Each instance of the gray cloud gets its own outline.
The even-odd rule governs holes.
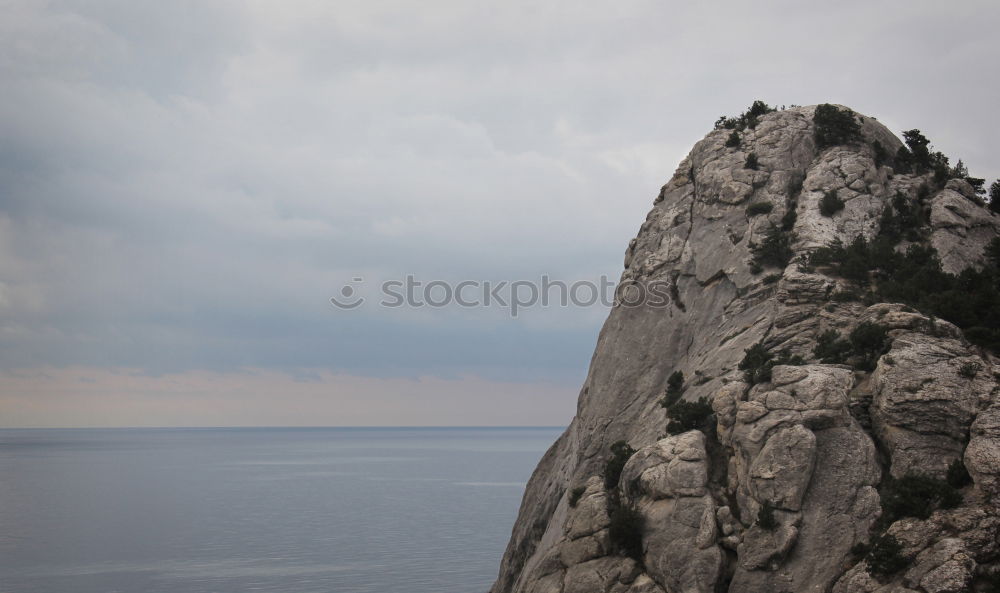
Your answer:
[[[623,249],[680,158],[720,114],[739,112],[756,97],[776,103],[839,102],[880,118],[895,131],[919,126],[940,149],[990,181],[1000,174],[993,150],[998,89],[989,68],[1000,56],[993,29],[1000,10],[994,2],[844,2],[819,7],[798,2],[710,3],[367,2],[360,4],[248,2],[14,2],[5,3],[0,42],[0,355],[4,368],[75,365],[136,368],[153,373],[264,367],[292,372],[305,367],[372,376],[467,375],[576,384],[582,376],[603,314],[600,310],[538,311],[513,321],[487,311],[333,311],[325,300],[354,275],[376,280],[412,273],[428,279],[594,278],[619,274]]]

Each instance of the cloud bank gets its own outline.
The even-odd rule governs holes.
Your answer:
[[[990,181],[1000,175],[994,149],[997,84],[986,65],[1000,62],[993,26],[1000,12],[994,2],[844,2],[821,7],[796,2],[714,3],[393,2],[48,2],[5,0],[0,33],[0,358],[3,425],[36,424],[74,425],[55,387],[39,378],[35,388],[8,373],[88,371],[107,388],[79,392],[114,424],[203,424],[218,408],[209,390],[170,393],[170,377],[229,377],[248,398],[268,402],[275,423],[299,424],[275,392],[295,388],[304,372],[393,386],[392,381],[440,381],[448,396],[421,390],[425,409],[448,422],[493,424],[494,407],[471,394],[465,416],[451,416],[452,396],[492,385],[520,385],[568,418],[604,313],[601,307],[533,310],[514,320],[499,310],[335,310],[327,300],[355,276],[374,283],[411,274],[429,280],[513,280],[547,275],[567,281],[619,275],[624,248],[677,163],[719,115],[737,113],[757,97],[774,104],[838,102],[880,118],[895,131],[919,126],[941,150]],[[379,414],[355,416],[362,423],[407,424],[410,412],[374,406]],[[142,402],[153,393],[182,412],[169,415]],[[539,424],[539,415],[528,404],[509,423]],[[121,369],[147,377],[122,392]]]

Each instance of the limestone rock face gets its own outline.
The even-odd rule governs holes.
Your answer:
[[[961,376],[962,365],[982,365],[981,359],[954,335],[961,335],[950,326],[946,334],[942,328],[947,323],[938,321],[934,330],[927,325],[918,330],[897,330],[890,352],[882,358],[872,377],[874,396],[871,414],[879,435],[890,451],[892,476],[898,477],[915,472],[943,477],[949,464],[962,456],[972,422],[983,405],[988,404],[996,382],[989,373],[979,372],[973,377]]]
[[[964,179],[935,186],[932,176],[897,172],[874,148],[893,156],[902,143],[875,119],[859,116],[863,141],[818,150],[814,140],[813,107],[798,107],[763,115],[756,126],[741,131],[739,147],[726,147],[730,130],[714,130],[696,144],[661,191],[625,254],[621,283],[666,288],[669,302],[614,306],[600,334],[572,423],[540,462],[528,486],[492,593],[640,593],[873,592],[958,593],[1000,570],[996,500],[1000,500],[1000,366],[990,354],[969,344],[957,327],[895,303],[868,304],[830,296],[850,288],[844,279],[793,261],[784,268],[751,269],[752,251],[771,227],[785,225],[795,259],[834,240],[873,239],[879,232],[884,211],[899,196],[922,196],[927,224],[922,240],[937,249],[946,272],[984,265],[983,248],[1000,233],[1000,218],[982,207]],[[962,489],[959,507],[885,525],[879,522],[883,481],[914,473],[943,478],[954,460],[963,460],[975,484]],[[866,321],[886,328],[891,346],[876,356],[873,372],[819,362],[813,352],[820,334],[833,329],[843,337]],[[659,404],[672,372],[685,373],[684,400],[707,399],[714,413],[708,425],[677,435],[666,436],[667,412]],[[888,577],[874,577],[850,548],[871,538],[877,529],[895,535],[909,566]],[[642,552],[634,559],[618,555],[609,507],[627,503],[643,517]],[[770,379],[752,386],[739,366],[746,350],[757,343],[785,363],[772,367]],[[603,478],[611,444],[623,439],[636,450],[609,492]],[[833,189],[845,205],[835,216],[823,216],[817,204]],[[770,203],[771,211],[753,216],[748,204]],[[751,152],[757,156],[757,169],[744,167]]]
[[[965,464],[972,475],[976,484],[989,496],[996,497],[1000,494],[1000,401],[994,400],[990,407],[978,415],[972,426],[972,437],[965,452]]]
[[[855,380],[852,370],[824,365],[775,366],[770,384],[757,385],[749,391],[746,401],[737,402],[736,420],[729,441],[722,440],[733,452],[729,483],[745,521],[759,516],[763,503],[785,512],[774,512],[779,526],[771,531],[752,524],[736,551],[740,560],[731,584],[732,590],[805,590],[814,583],[829,583],[840,574],[840,563],[853,545],[862,540],[878,515],[878,496],[874,488],[880,477],[874,444],[849,413],[848,402]]]
[[[656,526],[644,536],[645,547],[644,562],[648,574],[667,591],[713,592],[722,567],[723,552],[716,544],[716,504],[707,491],[709,467],[704,435],[697,430],[663,439],[636,452],[623,469],[620,487],[643,515],[647,526]]]

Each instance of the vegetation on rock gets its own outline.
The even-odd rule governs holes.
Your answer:
[[[857,358],[856,366],[861,370],[868,371],[874,370],[879,357],[889,349],[891,342],[884,327],[878,324],[869,322],[862,322],[849,334],[849,341],[853,353]]]
[[[872,302],[897,302],[909,305],[926,314],[945,319],[962,329],[970,342],[1000,353],[1000,240],[994,240],[983,253],[988,264],[981,270],[969,268],[956,275],[944,272],[936,249],[915,242],[902,252],[895,248],[905,235],[908,240],[919,240],[925,217],[919,204],[912,204],[905,196],[897,195],[891,208],[883,212],[880,233],[870,243],[860,236],[846,246],[838,240],[813,251],[807,258],[808,266],[829,268],[833,274],[854,282],[863,289],[871,286],[868,296]]]
[[[771,377],[771,370],[774,365],[772,358],[772,354],[765,349],[761,343],[758,343],[745,350],[745,355],[738,365],[739,370],[744,371],[744,378],[749,385],[770,381]]]
[[[748,128],[752,129],[756,128],[760,117],[769,113],[776,111],[776,109],[759,100],[755,100],[749,108],[743,113],[736,117],[721,116],[715,123],[715,129],[729,129],[742,131]]]
[[[758,511],[757,520],[757,525],[763,529],[770,531],[774,531],[779,525],[774,515],[774,508],[772,504],[769,500],[765,500]]]
[[[618,487],[622,471],[629,458],[635,454],[635,450],[623,439],[610,445],[611,455],[606,463],[604,476],[607,493],[607,510],[610,521],[609,533],[612,549],[615,553],[632,558],[641,563],[643,550],[642,536],[645,525],[644,517],[635,507],[622,500]]]
[[[684,390],[684,374],[680,371],[675,371],[668,377],[667,384],[667,388],[664,396],[659,402],[661,406],[668,409],[678,401],[682,395]]]
[[[671,435],[681,434],[690,430],[703,429],[714,412],[706,397],[702,397],[693,402],[683,401],[678,401],[668,408],[669,421],[666,428],[667,433]]]
[[[666,430],[669,435],[680,434],[690,430],[706,428],[706,424],[713,411],[707,399],[703,397],[693,403],[681,400],[684,390],[684,374],[680,371],[675,371],[668,377],[666,393],[659,403],[667,411],[668,419]]]
[[[900,147],[894,160],[893,167],[895,171],[903,173],[912,173],[920,175],[932,172],[934,182],[938,187],[942,187],[951,178],[963,179],[968,182],[979,196],[985,192],[984,187],[985,179],[970,177],[967,169],[961,160],[953,167],[949,167],[949,158],[939,151],[934,151],[928,139],[917,129],[913,129],[902,132],[906,146]]]
[[[883,513],[880,521],[887,526],[896,521],[905,517],[915,517],[921,519],[928,519],[934,511],[940,508],[954,508],[962,502],[961,493],[953,486],[946,481],[920,474],[908,474],[900,478],[888,478],[880,492]]]
[[[817,147],[821,150],[833,146],[853,143],[861,140],[861,129],[854,112],[848,109],[842,110],[832,104],[823,104],[816,107],[813,120],[815,130],[814,135]]]
[[[831,217],[839,211],[844,209],[845,205],[844,201],[839,198],[837,190],[831,190],[826,192],[825,192],[819,203],[819,209],[821,214],[826,217]]]
[[[643,554],[643,542],[642,538],[645,525],[645,518],[637,509],[630,505],[622,503],[617,496],[611,496],[608,500],[614,500],[609,509],[610,524],[609,529],[609,537],[613,550],[619,554],[641,562]]]
[[[611,490],[617,487],[621,474],[625,464],[635,451],[626,441],[621,440],[614,443],[610,446],[611,454],[605,465],[604,480],[606,489]]]
[[[852,351],[850,342],[842,338],[836,330],[830,329],[818,336],[817,340],[817,344],[813,351],[813,355],[822,363],[827,364],[845,364]]]
[[[903,547],[896,538],[888,533],[874,539],[869,547],[865,560],[868,572],[873,576],[883,578],[890,576],[909,566],[909,562],[902,554]]]
[[[795,238],[795,234],[772,224],[769,228],[765,230],[761,242],[750,245],[752,256],[752,268],[761,272],[765,266],[784,268],[791,260],[794,254],[791,245]]]
[[[952,488],[959,489],[971,484],[972,480],[971,476],[961,459],[956,459],[949,465],[946,476],[946,481]]]
[[[769,202],[754,202],[747,206],[745,211],[747,218],[770,213],[773,209],[773,205]]]
[[[751,385],[770,381],[773,367],[779,365],[786,365],[799,366],[806,363],[800,355],[792,355],[788,350],[784,350],[779,353],[778,357],[774,357],[760,342],[745,350],[745,355],[738,365],[739,370],[744,371],[744,380]]]
[[[970,379],[974,379],[982,368],[981,365],[975,362],[966,362],[961,365],[959,369],[959,375],[965,378]]]

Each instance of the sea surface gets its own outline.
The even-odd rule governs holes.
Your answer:
[[[494,580],[527,480],[541,456],[562,430],[558,428],[379,428],[255,429],[152,429],[0,430],[0,592],[7,593],[232,593],[263,592],[300,593],[473,593],[486,591]]]

